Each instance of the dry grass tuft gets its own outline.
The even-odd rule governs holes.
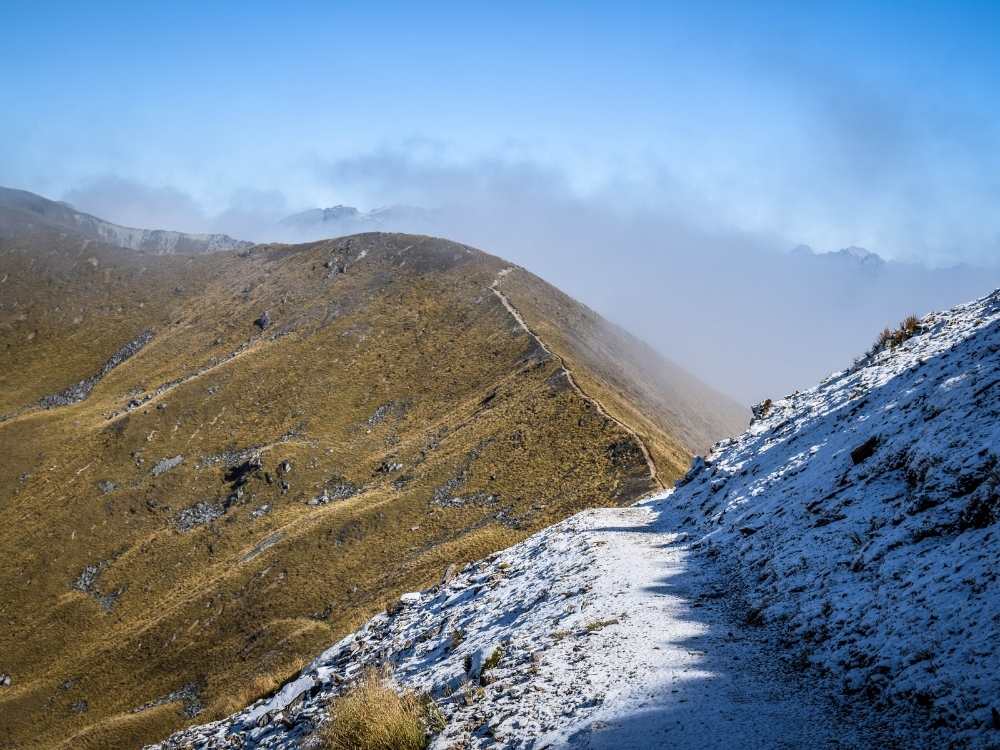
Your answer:
[[[619,618],[609,618],[595,621],[589,623],[584,627],[588,633],[595,633],[611,625],[617,624],[620,622]]]
[[[485,672],[494,668],[498,665],[504,654],[504,650],[500,647],[496,647],[484,662],[480,672]]]
[[[876,340],[873,351],[877,352],[887,348],[894,348],[909,339],[921,330],[919,318],[915,315],[910,314],[899,325],[896,329],[886,328],[880,333]]]
[[[423,750],[428,746],[431,734],[444,728],[444,718],[429,696],[412,691],[398,692],[394,689],[389,671],[370,669],[349,692],[334,700],[330,706],[330,720],[320,731],[323,750]]]

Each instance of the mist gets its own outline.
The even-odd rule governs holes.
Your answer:
[[[690,190],[665,169],[642,181],[619,179],[586,191],[575,188],[563,171],[534,161],[490,158],[463,162],[417,156],[394,149],[340,160],[318,161],[312,165],[314,180],[356,197],[362,207],[403,204],[423,207],[424,213],[384,219],[376,226],[343,224],[296,229],[280,222],[284,216],[316,205],[297,205],[278,189],[246,189],[233,193],[223,209],[213,213],[179,190],[149,187],[119,178],[100,179],[66,193],[65,198],[81,209],[123,224],[222,233],[256,241],[301,241],[371,229],[428,233],[465,243],[520,264],[650,343],[661,353],[712,386],[746,404],[799,390],[846,366],[870,347],[878,331],[912,313],[923,314],[981,296],[1000,284],[1000,271],[994,267],[931,268],[917,263],[865,263],[837,255],[794,255],[787,251],[810,238],[779,231],[747,231],[736,226],[717,205]]]
[[[808,387],[835,370],[842,369],[870,347],[878,331],[910,314],[945,308],[991,291],[1000,281],[998,270],[963,267],[931,269],[917,264],[892,263],[867,265],[839,256],[796,256],[787,252],[801,239],[773,233],[743,231],[720,220],[707,204],[670,186],[658,205],[643,186],[620,183],[585,197],[576,196],[559,174],[528,164],[481,163],[464,171],[453,167],[420,169],[404,157],[383,154],[366,160],[356,159],[328,166],[331,180],[391,186],[409,201],[431,200],[439,207],[428,226],[418,227],[486,250],[522,265],[647,341],[670,359],[745,404]],[[412,189],[423,196],[399,188],[412,180]]]

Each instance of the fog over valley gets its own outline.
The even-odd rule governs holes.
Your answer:
[[[584,195],[572,189],[565,174],[532,163],[472,162],[461,166],[431,163],[399,153],[383,153],[324,166],[339,195],[362,195],[373,209],[325,206],[294,206],[279,189],[244,190],[226,209],[214,214],[178,189],[147,186],[117,178],[106,178],[67,192],[64,197],[79,209],[128,225],[159,226],[224,233],[253,241],[299,242],[367,231],[407,231],[452,238],[521,264],[645,339],[663,354],[745,404],[780,396],[810,385],[865,352],[883,327],[893,325],[910,313],[923,314],[987,293],[1000,283],[1000,267],[955,262],[936,266],[919,260],[897,261],[882,259],[877,246],[853,253],[846,248],[811,248],[780,232],[742,231],[714,216],[666,193],[658,205],[638,185],[623,183]]]

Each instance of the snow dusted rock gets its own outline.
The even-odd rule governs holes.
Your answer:
[[[675,484],[679,487],[689,483],[703,471],[706,467],[705,459],[701,456],[695,456],[689,469],[685,475]]]
[[[743,577],[754,608],[763,619],[785,627],[809,660],[838,678],[846,692],[860,692],[884,704],[905,702],[920,707],[939,728],[945,745],[1000,748],[1000,732],[994,728],[993,710],[1000,707],[1000,351],[1000,294],[999,290],[982,299],[921,320],[921,332],[896,347],[881,351],[816,386],[758,410],[748,432],[708,456],[709,467],[678,489],[672,500],[706,533],[700,544]]]
[[[403,605],[408,606],[418,604],[420,603],[422,596],[420,592],[409,592],[402,595],[401,594],[400,601]]]

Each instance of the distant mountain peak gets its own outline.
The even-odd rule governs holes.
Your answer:
[[[322,208],[313,208],[288,216],[281,220],[281,224],[298,226],[319,224],[329,222],[338,222],[348,220],[357,220],[363,213],[353,206],[337,205],[332,207]]]
[[[281,225],[304,231],[321,230],[334,227],[347,233],[373,229],[412,230],[415,224],[425,225],[430,220],[430,212],[421,207],[402,205],[391,205],[363,211],[353,206],[339,204],[334,206],[323,208],[312,208],[286,217],[279,222]]]
[[[877,254],[862,247],[856,246],[849,246],[849,247],[834,251],[830,254],[852,258],[862,263],[869,264],[881,264],[885,261]]]
[[[836,250],[817,252],[811,246],[804,244],[799,244],[790,251],[791,256],[803,258],[816,258],[841,259],[868,266],[882,266],[886,261],[876,253],[859,246],[850,246]]]

